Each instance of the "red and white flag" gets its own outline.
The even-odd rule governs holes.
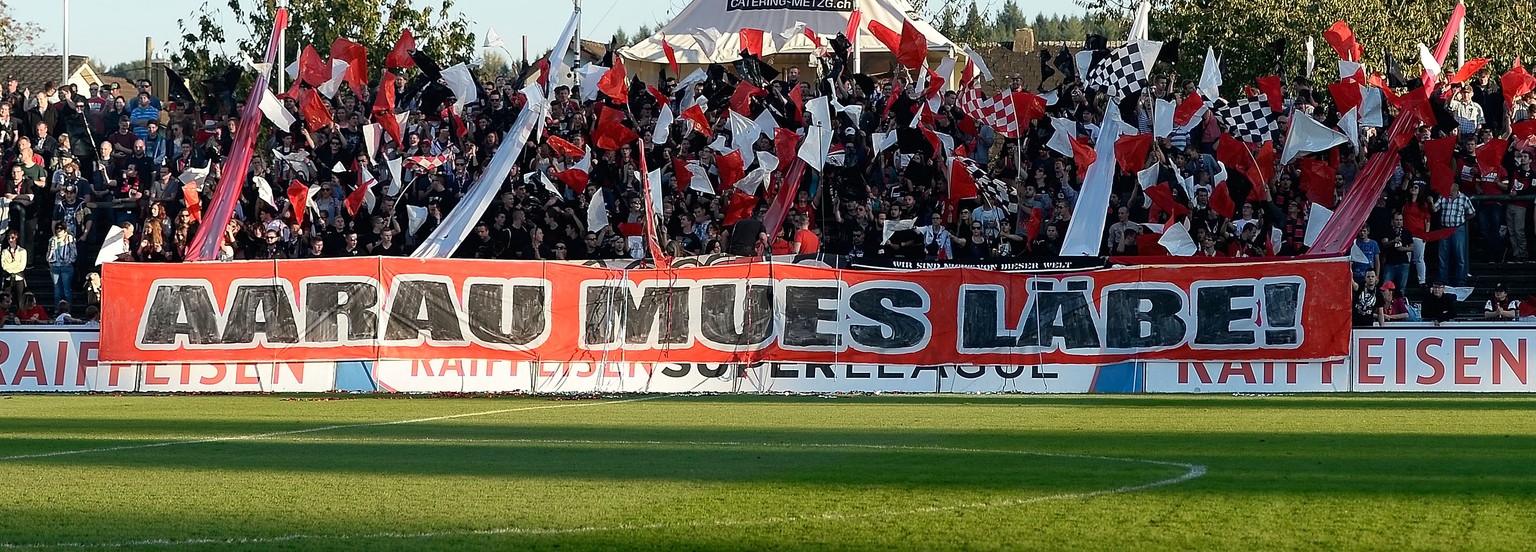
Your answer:
[[[406,158],[404,164],[407,167],[415,167],[420,170],[426,172],[430,172],[438,168],[451,161],[455,157],[451,151],[440,155],[432,156],[414,156]]]
[[[983,97],[978,86],[970,86],[962,92],[959,105],[966,114],[991,127],[1008,138],[1018,138],[1031,122],[1043,116],[1045,109],[1044,99],[1036,95],[1024,92],[1011,93],[1006,91],[991,97]]]

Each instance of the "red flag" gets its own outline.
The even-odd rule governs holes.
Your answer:
[[[739,82],[729,102],[730,109],[735,112],[747,117],[752,117],[750,102],[751,98],[767,96],[766,91],[744,80]]]
[[[1532,316],[1536,316],[1536,296],[1528,296],[1528,297],[1520,301],[1518,309],[1519,316],[1523,318]]]
[[[1498,171],[1501,167],[1506,153],[1509,147],[1509,141],[1501,138],[1495,138],[1476,148],[1475,154],[1480,174],[1484,175]]]
[[[1180,216],[1191,213],[1187,206],[1179,202],[1175,199],[1171,188],[1169,184],[1165,182],[1156,185],[1146,189],[1144,191],[1158,208],[1170,214],[1170,221]]]
[[[1270,197],[1268,189],[1268,183],[1272,178],[1276,166],[1273,140],[1266,140],[1261,146],[1254,159],[1260,181],[1254,184],[1256,196],[1252,196],[1251,200],[1269,201]]]
[[[632,142],[638,140],[638,135],[623,124],[625,116],[621,110],[600,107],[599,122],[593,134],[593,142],[598,148],[608,150],[617,150]]]
[[[737,190],[730,195],[728,206],[722,223],[726,226],[730,226],[743,219],[750,218],[754,213],[758,200],[756,196]]]
[[[1147,232],[1137,235],[1137,256],[1148,257],[1152,257],[1169,256],[1168,251],[1160,244],[1161,234]]]
[[[1359,108],[1362,103],[1362,94],[1359,84],[1351,80],[1344,80],[1328,85],[1329,92],[1340,115],[1347,114],[1350,110]]]
[[[403,29],[400,36],[391,52],[386,56],[385,65],[387,69],[400,69],[414,67],[415,63],[409,52],[416,49],[414,38],[409,29]]]
[[[1230,170],[1243,175],[1252,185],[1254,189],[1254,195],[1259,193],[1265,182],[1259,169],[1257,161],[1247,146],[1228,134],[1223,133],[1218,140],[1216,159]],[[1250,199],[1263,200],[1257,196]],[[1267,192],[1261,195],[1267,196]]]
[[[1536,76],[1532,76],[1521,64],[1518,57],[1513,67],[1501,77],[1500,81],[1507,107],[1511,107],[1515,98],[1530,92],[1536,88]]]
[[[743,28],[739,30],[740,49],[760,58],[764,55],[764,39],[765,31],[759,29]]]
[[[1305,193],[1309,201],[1319,204],[1330,209],[1334,209],[1336,196],[1335,189],[1336,169],[1327,162],[1320,159],[1304,158],[1297,161],[1300,172],[1300,187]]]
[[[868,29],[870,33],[894,55],[898,53],[901,49],[902,36],[878,21],[872,19],[868,24]]]
[[[317,51],[311,46],[305,46],[301,54],[299,69],[300,80],[304,83],[317,88],[331,79],[331,64],[327,61],[322,61]]]
[[[1210,197],[1209,206],[1219,214],[1228,219],[1232,219],[1236,211],[1236,206],[1229,192],[1227,182],[1224,180],[1216,185],[1213,190]]]
[[[199,186],[198,182],[194,180],[183,185],[182,189],[186,205],[186,209],[190,212],[194,222],[201,222],[202,210]]]
[[[672,45],[663,36],[661,40],[661,47],[670,67],[674,74],[680,75],[680,67],[676,57],[675,51]]]
[[[803,31],[804,35],[809,39],[816,48],[823,48],[823,43],[815,31],[807,27]]]
[[[295,220],[295,224],[302,225],[307,211],[308,197],[308,188],[298,180],[293,179],[287,191],[287,195],[292,208]]]
[[[850,14],[848,24],[843,35],[851,42],[856,41],[858,36],[862,17],[862,13],[860,9],[855,9]]]
[[[300,90],[299,106],[306,122],[306,128],[312,132],[331,126],[333,122],[330,110],[325,101],[317,90],[306,88]]]
[[[722,190],[734,187],[737,183],[745,177],[745,165],[743,157],[740,151],[734,151],[728,154],[716,156],[715,161],[720,180],[720,189]]]
[[[948,199],[953,200],[972,198],[979,196],[979,190],[974,177],[963,162],[957,157],[950,157]]]
[[[609,98],[609,102],[620,105],[628,104],[628,77],[620,56],[613,56],[613,67],[603,74],[597,84],[598,90]]]
[[[375,102],[372,111],[374,121],[392,138],[397,145],[403,146],[402,132],[394,111],[396,100],[395,96],[396,74],[386,71],[381,78],[379,91],[375,98]]]
[[[679,193],[682,193],[688,190],[691,184],[692,176],[692,172],[688,170],[688,162],[679,156],[673,159],[674,183]]]
[[[1392,103],[1404,114],[1411,114],[1417,117],[1422,122],[1433,124],[1436,120],[1429,96],[1431,87],[1422,86],[1399,97]]]
[[[1451,227],[1434,230],[1426,233],[1420,238],[1427,243],[1432,243],[1440,241],[1450,237],[1456,233],[1458,227]]]
[[[915,68],[925,65],[928,52],[928,40],[913,24],[910,20],[904,20],[899,46],[899,50],[895,51],[897,60],[909,68]]]
[[[361,181],[354,191],[348,194],[344,201],[344,206],[351,216],[356,216],[359,211],[365,207],[366,199],[370,192],[369,185]],[[362,179],[360,174],[359,179]]]
[[[670,104],[670,99],[654,85],[646,84],[647,91],[657,103],[658,107]]]
[[[791,163],[785,163],[784,160],[792,160],[797,159],[797,152],[799,145],[799,138],[798,134],[791,130],[783,128],[779,128],[775,130],[774,142],[776,155],[781,161],[781,169],[785,169]]]
[[[1197,92],[1189,94],[1175,109],[1174,118],[1175,125],[1182,127],[1187,126],[1205,107],[1203,98]]]
[[[331,46],[330,56],[332,60],[340,60],[345,62],[349,65],[343,75],[343,79],[356,96],[361,100],[365,99],[366,88],[368,80],[368,65],[366,48],[360,44],[347,39],[338,37]]]
[[[1511,126],[1511,133],[1514,138],[1521,140],[1529,140],[1532,136],[1536,136],[1536,119],[1527,119],[1527,120],[1516,123]]]
[[[1077,175],[1080,180],[1085,180],[1087,172],[1089,168],[1097,159],[1096,151],[1077,137],[1073,136],[1068,138],[1070,139],[1073,153],[1074,162],[1077,166]]]
[[[589,151],[583,151],[580,160],[568,169],[556,173],[556,178],[573,190],[579,194],[583,193],[589,182],[589,175],[591,168],[591,157]],[[551,139],[556,138],[551,135]]]
[[[1467,82],[1473,76],[1490,62],[1491,58],[1478,58],[1467,61],[1451,78],[1448,84],[1453,84]]]
[[[802,88],[796,85],[789,94],[788,99],[793,107],[794,120],[799,123],[804,123],[804,102]]]
[[[679,113],[679,117],[683,120],[690,122],[693,128],[707,138],[713,137],[713,132],[711,127],[701,106],[695,105]]]
[[[1031,241],[1038,239],[1040,232],[1044,216],[1043,209],[1036,207],[1031,209],[1029,218],[1025,223],[1025,236]]]
[[[1428,140],[1422,144],[1430,174],[1431,186],[1436,193],[1443,197],[1449,196],[1453,188],[1456,170],[1453,157],[1457,139],[1456,135],[1452,135],[1437,139]]]
[[[555,135],[550,135],[547,139],[548,145],[557,153],[564,157],[574,157],[578,158],[584,156],[584,152],[581,148],[559,136]]]
[[[1266,101],[1273,113],[1279,114],[1284,112],[1284,108],[1283,87],[1279,77],[1271,75],[1257,79],[1257,84],[1260,90],[1266,97]]]
[[[1329,28],[1324,34],[1325,41],[1330,45],[1341,58],[1352,61],[1358,61],[1357,51],[1360,47],[1352,31],[1346,22],[1338,21]]]
[[[1145,168],[1146,160],[1153,143],[1153,136],[1149,134],[1124,135],[1116,140],[1114,146],[1117,164],[1122,172],[1128,174],[1135,174]]]

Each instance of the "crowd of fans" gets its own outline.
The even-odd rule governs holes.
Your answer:
[[[956,92],[946,92],[924,125],[953,139],[955,151],[936,151],[927,141],[906,139],[921,102],[919,84],[903,69],[882,78],[852,74],[831,54],[815,79],[794,68],[753,81],[766,93],[748,104],[754,121],[767,109],[778,127],[800,130],[807,120],[801,102],[831,93],[846,110],[836,114],[832,160],[823,172],[808,171],[782,228],[766,228],[761,221],[785,171],[775,172],[746,216],[729,212],[742,191],[719,185],[718,142],[679,119],[663,144],[651,141],[661,101],[636,80],[627,102],[581,98],[581,87],[557,87],[547,119],[456,257],[572,261],[646,256],[637,228],[645,213],[637,155],[664,174],[664,250],[674,257],[718,253],[756,255],[813,253],[934,260],[979,260],[1056,256],[1073,216],[1106,217],[1103,256],[1165,255],[1147,235],[1172,215],[1147,197],[1133,174],[1119,174],[1105,213],[1074,213],[1082,173],[1074,159],[1045,147],[1053,132],[1049,117],[1038,121],[1019,139],[1008,139],[961,108]],[[132,90],[10,81],[0,99],[1,227],[6,233],[0,260],[7,295],[21,304],[13,319],[47,320],[23,275],[48,270],[64,317],[75,300],[93,310],[101,291],[94,252],[114,225],[126,229],[130,248],[118,260],[179,262],[199,229],[199,207],[212,197],[222,159],[230,153],[243,105],[228,94],[201,102],[164,98],[144,79]],[[334,123],[309,132],[304,121],[282,130],[266,122],[235,217],[222,232],[220,259],[271,259],[408,254],[450,214],[483,171],[523,108],[522,78],[512,74],[479,84],[478,99],[453,112],[453,94],[440,82],[408,81],[415,69],[396,81],[404,144],[387,139],[370,155],[363,137],[380,80],[355,93],[344,84],[327,104]],[[1377,320],[1398,320],[1397,302],[1410,286],[1467,285],[1470,241],[1490,260],[1528,260],[1532,143],[1510,139],[1508,160],[1495,172],[1481,175],[1473,151],[1533,115],[1536,94],[1524,94],[1508,109],[1497,80],[1484,72],[1456,89],[1440,107],[1453,115],[1452,125],[1425,125],[1408,145],[1360,238],[1355,274],[1361,297],[1355,306]],[[1198,256],[1285,256],[1301,254],[1311,205],[1294,164],[1276,169],[1267,201],[1241,201],[1230,218],[1210,205],[1222,122],[1209,111],[1194,128],[1157,141],[1150,157],[1172,182],[1172,167],[1194,179],[1194,197],[1173,185],[1175,200],[1186,205]],[[725,68],[713,68],[706,80],[677,91],[675,76],[653,83],[678,112],[686,101],[702,101],[715,137],[731,134],[728,114],[739,79]],[[947,155],[964,155],[1015,190],[1017,202],[1009,207],[980,199],[949,199]],[[1059,86],[1046,114],[1076,121],[1077,137],[1091,144],[1104,118],[1105,98],[1070,78]],[[1423,141],[1445,135],[1459,135],[1456,191],[1443,198],[1431,192]],[[1154,100],[1180,101],[1196,84],[1159,73],[1125,114],[1144,133],[1152,130]],[[590,146],[601,105],[624,110],[640,139],[614,151]],[[1285,101],[1294,116],[1314,116],[1330,125],[1339,115],[1306,79],[1293,79]],[[579,192],[557,177],[581,160],[549,146],[552,135],[593,150],[587,186]],[[1347,144],[1337,149],[1336,196],[1343,197],[1365,160]],[[678,160],[697,161],[709,176],[714,194],[677,184]],[[373,204],[354,211],[347,202],[364,171],[378,178]],[[387,159],[450,156],[439,168],[407,163],[401,181],[392,183]],[[182,177],[189,169],[209,169],[198,198],[185,197]],[[293,205],[285,192],[293,181],[317,188],[311,206]],[[588,207],[601,193],[610,225],[589,229]],[[873,137],[896,130],[904,135],[896,145],[877,151]],[[1019,76],[1004,76],[986,87],[1024,91]],[[1366,149],[1385,149],[1383,133],[1365,129]],[[769,130],[752,147],[767,154],[778,150]],[[1439,243],[1425,243],[1425,235],[1439,228],[1459,229]],[[915,220],[910,230],[887,233],[886,222]],[[303,118],[297,98],[285,97],[286,108]],[[260,181],[275,192],[270,203],[258,191]]]

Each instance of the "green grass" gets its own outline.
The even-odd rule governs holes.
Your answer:
[[[1536,537],[1536,398],[1419,396],[1233,397],[896,396],[831,398],[727,396],[564,402],[538,398],[286,400],[279,397],[26,396],[0,398],[0,548],[47,549],[66,542],[128,550],[376,550],[649,549],[653,550],[944,549],[1411,549],[1528,550]],[[1178,482],[1190,468],[1141,460],[1201,465],[1205,475]],[[499,411],[506,412],[383,425],[359,425]],[[150,448],[144,444],[205,440]]]

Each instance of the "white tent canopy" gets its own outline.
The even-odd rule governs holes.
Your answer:
[[[822,38],[824,46],[833,37],[845,31],[853,9],[859,9],[862,14],[857,50],[862,54],[889,53],[889,49],[867,31],[868,21],[878,21],[897,33],[901,32],[904,20],[911,14],[914,25],[927,38],[930,51],[953,52],[957,46],[928,23],[915,18],[915,11],[907,0],[695,0],[655,34],[636,44],[619,50],[624,59],[665,65],[667,60],[661,45],[663,38],[673,47],[679,64],[692,65],[734,62],[740,58],[740,41],[738,32],[743,28],[765,30],[764,55],[811,54],[816,46],[801,32],[787,39],[781,34],[801,22]],[[712,52],[705,52],[708,42],[703,29],[716,29],[721,35]],[[815,9],[789,9],[794,5],[818,5]]]

